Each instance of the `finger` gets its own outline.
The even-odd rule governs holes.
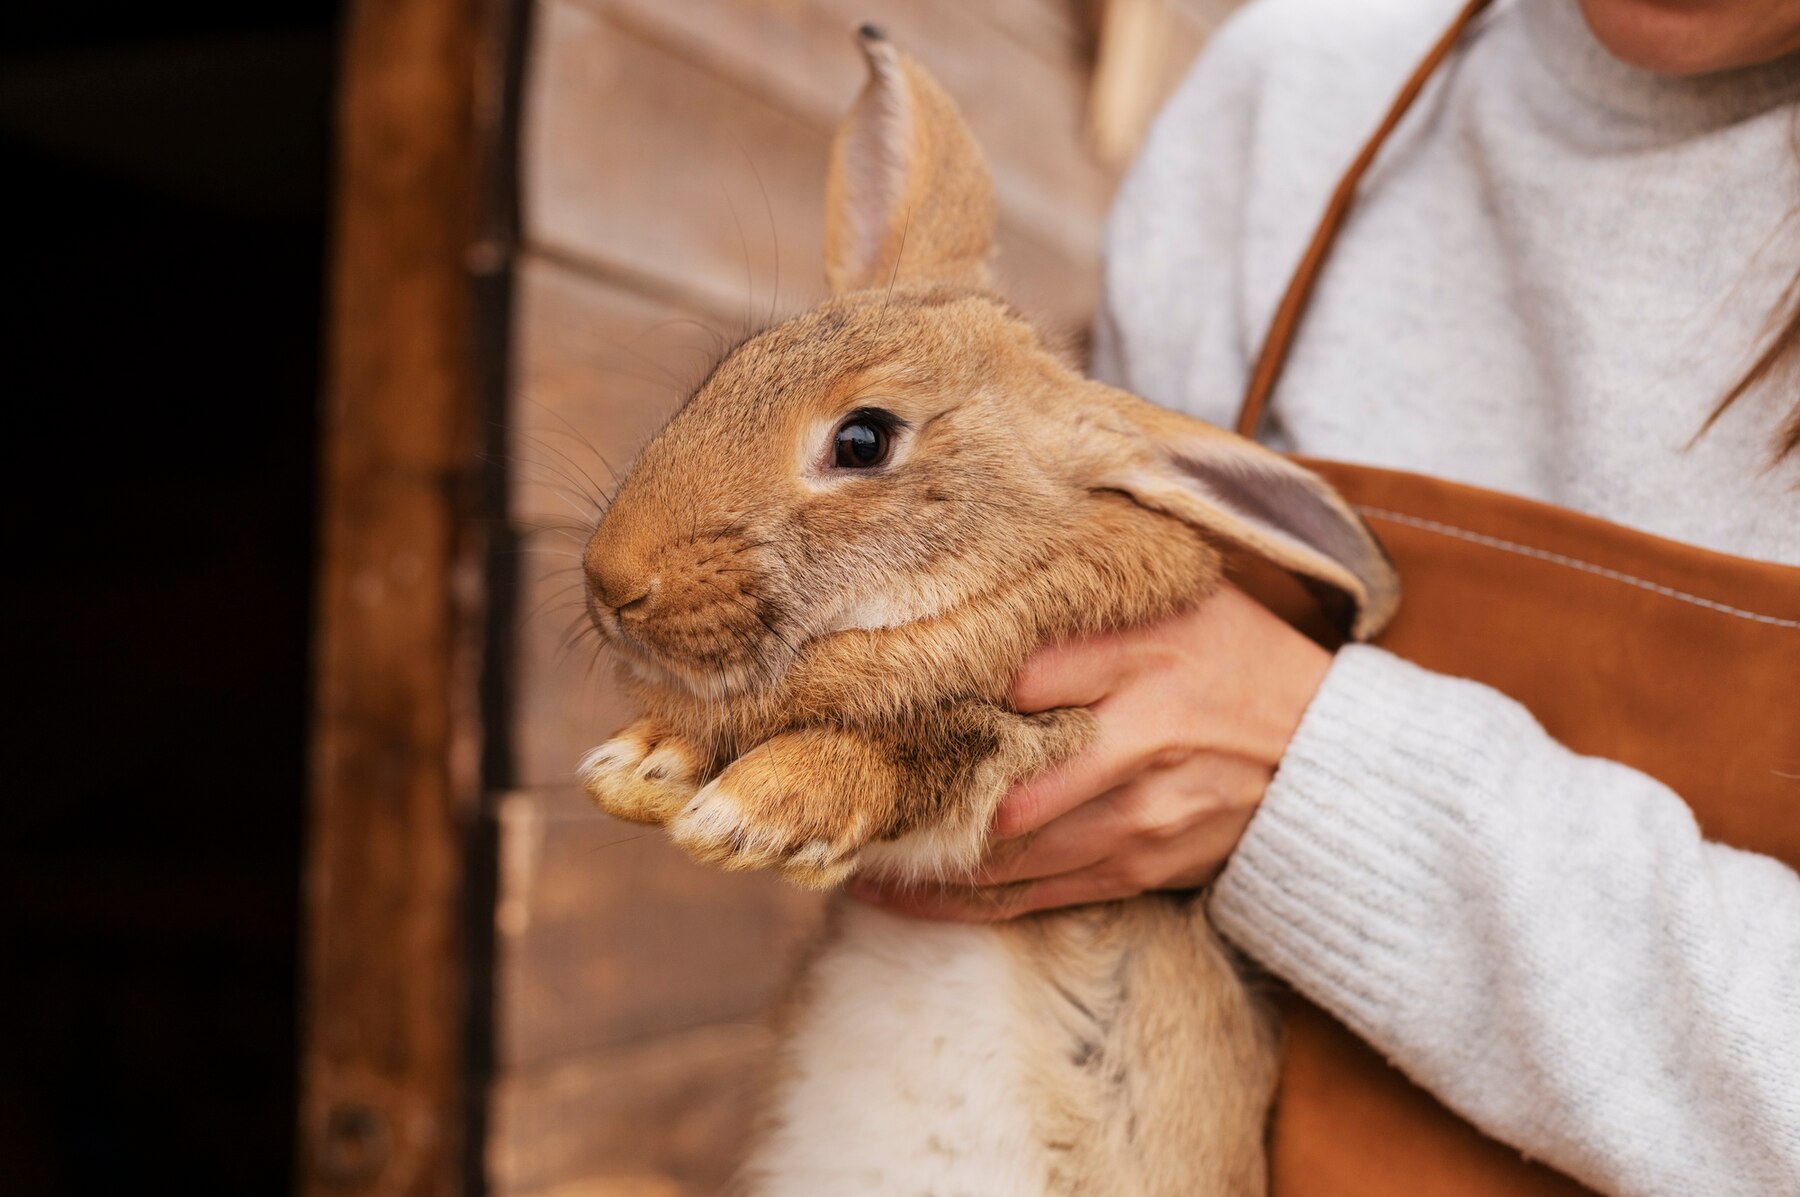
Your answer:
[[[1027,659],[1014,680],[1011,695],[1013,707],[1023,714],[1063,707],[1090,706],[1111,692],[1121,672],[1122,660],[1117,650],[1116,636],[1101,636],[1041,647]]]
[[[934,921],[985,923],[1005,921],[1032,912],[1128,898],[1140,892],[1103,864],[1048,878],[1001,886],[958,886],[931,884],[893,888],[852,886],[856,895],[896,914]]]
[[[1107,861],[1092,866],[1057,876],[1000,888],[1011,892],[1005,902],[1008,918],[1036,912],[1124,899],[1136,896],[1143,891],[1117,875]]]
[[[996,842],[973,880],[977,885],[994,885],[1046,878],[1086,867],[1117,853],[1127,832],[1111,791],[1078,806],[1025,836]]]
[[[1009,839],[1035,831],[1088,800],[1117,787],[1139,771],[1138,755],[1127,741],[1130,731],[1110,715],[1105,703],[1095,708],[1096,738],[1083,753],[1057,767],[1016,784],[1000,802],[990,827],[995,838]]]

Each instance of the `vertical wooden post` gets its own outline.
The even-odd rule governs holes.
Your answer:
[[[1164,55],[1168,52],[1174,20],[1171,0],[1102,0],[1093,76],[1089,91],[1088,136],[1094,151],[1108,164],[1121,165],[1130,159],[1166,90]]]
[[[470,1121],[471,963],[482,955],[471,937],[469,890],[480,798],[481,725],[478,700],[484,579],[478,444],[483,426],[476,279],[479,208],[488,192],[482,126],[491,63],[482,58],[495,0],[356,0],[349,8],[341,71],[323,470],[310,823],[304,899],[305,939],[298,1189],[307,1197],[460,1193],[480,1182],[468,1174]]]

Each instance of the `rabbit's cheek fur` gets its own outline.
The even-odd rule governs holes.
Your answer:
[[[646,668],[652,677],[660,674],[680,680],[684,687],[727,694],[779,674],[793,655],[780,629],[787,617],[777,604],[737,589],[700,586],[665,585],[653,609],[640,615],[631,610],[616,614],[616,644],[624,648],[626,662]]]
[[[926,592],[909,593],[877,592],[849,599],[835,615],[830,624],[831,631],[880,630],[897,627],[937,615],[949,605],[949,595]]]
[[[871,481],[868,501],[859,503],[853,520],[825,514],[803,525],[809,545],[830,545],[828,551],[811,550],[820,574],[832,577],[815,606],[825,616],[813,626],[815,633],[891,629],[939,616],[953,608],[1007,589],[1019,573],[1039,566],[1059,518],[1069,516],[1067,497],[1017,477],[1016,449],[1006,443],[1003,428],[951,429],[943,440],[921,444],[903,475]],[[979,412],[968,415],[967,423],[981,425],[987,415]],[[982,443],[984,433],[1000,443]]]
[[[644,528],[650,521],[637,516],[638,496],[622,493],[615,506],[622,509],[618,519],[608,518],[590,541],[585,559],[590,616],[603,638],[615,648],[622,664],[646,681],[677,684],[700,693],[726,694],[775,678],[788,665],[798,642],[792,614],[794,603],[763,537],[748,536],[740,521],[710,535],[689,531],[667,542]]]

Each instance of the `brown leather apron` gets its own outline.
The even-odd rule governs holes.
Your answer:
[[[1428,669],[1484,682],[1524,703],[1555,738],[1576,751],[1622,762],[1665,782],[1689,803],[1705,836],[1800,867],[1800,569],[1732,557],[1652,536],[1546,504],[1412,474],[1332,462],[1308,461],[1359,509],[1391,553],[1405,588],[1399,615],[1377,644]],[[1408,1197],[1584,1193],[1586,1188],[1480,1133],[1408,1080],[1316,1006],[1286,996],[1286,1056],[1272,1129],[1273,1193],[1278,1197]],[[1473,0],[1421,64],[1337,189],[1277,312],[1246,393],[1237,431],[1253,436],[1320,268],[1363,173],[1387,136],[1486,0]]]

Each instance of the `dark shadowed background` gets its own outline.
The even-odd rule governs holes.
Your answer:
[[[12,764],[0,805],[0,930],[11,1013],[0,1053],[0,1186],[15,1194],[120,1193],[151,1183],[197,1193],[278,1193],[289,1187],[294,1109],[298,876],[302,821],[306,657],[329,127],[337,6],[327,0],[162,0],[7,4],[0,16],[0,169],[7,244],[0,269],[4,378],[3,618]]]

